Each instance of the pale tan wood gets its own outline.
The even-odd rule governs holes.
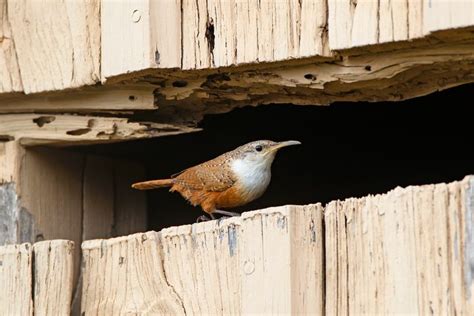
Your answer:
[[[102,81],[104,82],[111,77],[151,68],[173,68],[181,66],[181,16],[180,1],[176,0],[155,1],[151,0],[141,0],[137,1],[129,0],[122,1],[110,0],[103,0],[101,4],[101,17],[102,49],[101,61]]]
[[[469,267],[472,262],[471,254],[472,242],[471,238],[473,205],[473,177],[467,177],[462,181],[449,184],[428,185],[403,189],[398,188],[386,194],[330,203],[325,210],[326,244],[326,313],[373,314],[395,314],[399,313],[422,314],[472,314],[474,310],[474,299],[471,294],[473,287],[473,276]]]
[[[332,0],[328,0],[329,16],[329,43],[330,49],[335,50],[354,48],[354,47],[409,40],[425,36],[429,34],[431,30],[427,30],[423,25],[424,21],[424,17],[427,13],[426,6],[428,1],[418,0],[399,0],[395,1],[383,0],[379,1],[365,0],[352,1]]]
[[[33,315],[32,286],[32,248],[31,244],[26,243],[19,245],[0,246],[0,315]]]
[[[24,92],[29,93],[74,88],[94,84],[100,80],[100,66],[99,62],[100,50],[100,23],[99,18],[100,4],[98,0],[56,2],[52,1],[20,0],[16,1],[8,1],[8,21],[11,27],[11,36],[14,41]]]
[[[70,311],[71,301],[73,286],[73,263],[74,243],[66,240],[53,240],[35,243],[33,247],[34,255],[34,315],[69,315]]]
[[[86,314],[114,315],[121,314],[184,314],[184,309],[172,286],[168,284],[163,266],[163,256],[160,246],[158,232],[148,232],[107,240],[96,240],[84,242],[82,246],[83,251],[85,268],[82,301],[82,312]]]
[[[474,3],[470,1],[454,0],[456,1],[434,0],[422,0],[423,4],[423,27],[425,34],[431,32],[448,29],[472,26],[474,25]]]
[[[65,92],[38,94],[25,96],[23,95],[14,95],[0,96],[0,113],[31,112],[72,112],[95,112],[115,110],[151,110],[156,109],[153,92],[156,87],[151,85],[143,85],[132,84],[128,85],[113,85],[102,87],[95,86],[72,92]]]
[[[323,255],[322,248],[323,244],[321,219],[322,208],[319,204],[308,206],[288,206],[253,212],[244,213],[242,219],[243,231],[240,246],[242,291],[241,306],[241,314],[322,314],[324,305],[323,300]]]
[[[7,0],[0,0],[0,93],[15,92],[21,92],[23,89],[14,43],[12,39],[12,34],[10,25],[7,14]]]
[[[197,1],[183,0],[183,48],[183,69],[198,69],[216,67],[224,67],[243,63],[268,62],[311,56],[329,56],[326,27],[327,27],[326,1],[302,1],[292,0],[287,2],[266,0],[257,2],[248,0],[240,1],[221,1],[213,0],[207,1],[201,0]]]
[[[19,178],[19,173],[22,161],[24,157],[24,150],[17,141],[8,141],[4,142],[0,141],[0,184],[5,183],[17,183]],[[15,188],[18,190],[21,188],[17,187]]]
[[[232,315],[241,314],[241,283],[240,278],[242,274],[241,255],[241,220],[236,217],[220,222],[214,221],[191,225],[167,228],[161,232],[161,241],[163,249],[163,264],[168,283],[173,287],[181,301],[186,314],[203,315],[214,315],[219,314]]]
[[[85,260],[85,273],[82,311],[87,313],[109,314],[126,313],[150,313],[223,314],[227,315],[244,314],[320,314],[323,310],[323,254],[322,209],[320,205],[278,207],[246,213],[241,217],[164,229],[161,233],[150,232],[107,240],[85,241],[82,246]],[[134,290],[135,295],[126,295]]]
[[[146,171],[144,166],[137,162],[133,162],[115,159],[113,163],[114,169],[114,219],[113,236],[121,236],[139,232],[144,232],[147,228],[147,215],[148,209],[146,192],[132,189],[130,184],[138,182],[146,177]]]
[[[136,139],[154,137],[160,135],[170,135],[179,134],[185,131],[197,130],[197,129],[185,127],[180,127],[168,124],[150,123],[138,123],[130,122],[125,118],[52,114],[43,115],[35,114],[6,114],[0,116],[0,135],[4,135],[19,140],[25,145],[54,144],[66,144],[96,142],[109,142],[124,139]]]

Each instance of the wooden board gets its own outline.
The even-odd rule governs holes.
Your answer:
[[[23,91],[23,86],[21,80],[20,71],[14,43],[12,39],[12,33],[10,24],[8,23],[7,8],[7,0],[0,0],[0,93],[15,92],[19,92]]]
[[[0,113],[14,113],[37,112],[101,112],[114,110],[118,111],[127,110],[152,110],[156,109],[153,92],[157,88],[153,85],[145,84],[140,85],[134,84],[128,85],[113,85],[102,87],[97,86],[84,88],[73,92],[66,92],[35,94],[26,96],[17,94],[13,95],[0,96]]]
[[[81,86],[94,84],[100,80],[100,23],[99,19],[100,1],[96,0],[78,1],[65,1],[61,2],[53,1],[17,0],[8,2],[7,11],[8,20],[4,22],[9,24],[11,28],[11,37],[15,46],[15,52],[20,70],[22,86],[25,93],[30,93],[81,87]],[[10,67],[15,64],[12,60]]]
[[[151,232],[112,239],[87,241],[83,243],[85,266],[82,311],[86,313],[112,314],[121,313],[148,313],[231,314],[249,313],[292,314],[322,313],[323,309],[323,260],[322,207],[318,205],[305,206],[288,206],[246,213],[240,218],[169,228],[159,233]],[[136,295],[127,295],[131,290]]]
[[[166,124],[143,122],[131,122],[126,118],[91,116],[68,115],[56,114],[6,114],[0,116],[0,135],[14,139],[20,140],[23,145],[31,145],[52,144],[65,145],[80,144],[98,142],[109,142],[127,139],[135,139],[155,137],[159,135],[172,135],[199,130],[198,129],[182,126]]]
[[[326,2],[321,0],[313,1],[253,1],[249,0],[239,1],[201,1],[182,0],[182,26],[183,32],[182,45],[183,57],[181,68],[186,69],[197,69],[229,66],[247,63],[280,61],[288,59],[312,56],[330,56],[327,44],[327,7]]]
[[[403,189],[398,188],[386,194],[329,203],[325,210],[326,244],[326,314],[472,314],[474,310],[472,259],[472,218],[474,211],[474,181],[472,177],[467,177],[462,181],[449,184],[428,185]]]
[[[111,77],[151,68],[171,68],[180,67],[181,59],[181,6],[178,0],[155,1],[151,0],[142,0],[138,1],[128,0],[121,1],[111,0],[102,0],[101,5],[101,28],[102,50],[101,61],[102,81],[104,82]]]
[[[53,240],[35,243],[33,247],[34,255],[34,315],[70,315],[71,301],[73,286],[73,265],[74,243],[66,240]]]
[[[183,314],[184,310],[174,290],[167,282],[163,266],[158,234],[154,232],[148,232],[107,240],[85,241],[82,246],[84,259],[85,271],[83,278],[82,313],[88,314],[105,314],[109,315],[141,313],[154,314]]]
[[[20,245],[0,246],[0,315],[33,315],[32,286],[32,265],[33,257],[31,244],[26,243]]]

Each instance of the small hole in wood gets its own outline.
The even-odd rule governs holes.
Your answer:
[[[37,126],[41,128],[42,127],[46,124],[48,124],[54,121],[55,120],[55,116],[40,116],[40,117],[33,119],[33,122],[37,124]]]
[[[311,74],[305,74],[304,77],[305,79],[313,81],[316,80],[317,77],[315,75]]]
[[[366,66],[365,67],[366,72],[367,71],[371,71],[371,67],[372,66],[368,65]]]
[[[89,128],[81,128],[83,129],[79,129],[68,131],[66,133],[67,135],[78,136],[83,135],[91,131],[91,129]]]
[[[137,97],[133,95],[131,95],[128,97],[129,101],[133,102],[134,101],[138,98]]]
[[[171,84],[175,87],[186,87],[188,83],[186,82],[188,81],[182,80],[177,80],[175,81]]]

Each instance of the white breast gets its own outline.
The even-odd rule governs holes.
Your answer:
[[[236,175],[238,179],[239,187],[245,192],[242,192],[247,198],[249,202],[256,199],[262,195],[265,191],[269,184],[271,179],[271,163],[265,162],[261,163],[257,163],[253,161],[244,160],[240,159],[237,159],[232,162],[231,167],[233,171]]]

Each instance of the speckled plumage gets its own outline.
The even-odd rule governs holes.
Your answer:
[[[148,181],[134,184],[133,187],[139,189],[151,189],[161,187],[171,186],[170,192],[177,191],[194,206],[200,205],[205,212],[212,213],[217,209],[237,207],[249,203],[262,195],[270,182],[271,174],[271,166],[277,150],[282,147],[300,143],[293,141],[278,143],[267,140],[262,140],[249,143],[239,147],[232,151],[223,154],[213,159],[182,171],[169,179]]]

